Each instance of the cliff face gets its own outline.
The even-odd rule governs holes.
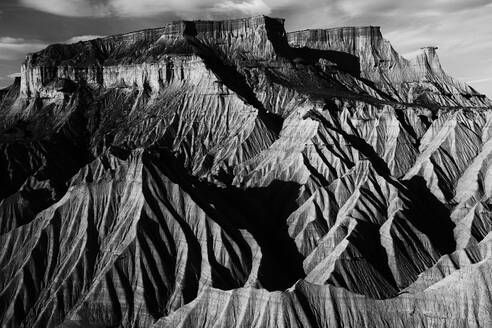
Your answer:
[[[333,327],[490,327],[491,282],[492,112],[490,100],[445,74],[432,47],[410,61],[398,55],[376,27],[302,31],[286,34],[282,20],[263,16],[229,21],[181,21],[158,28],[67,45],[54,45],[25,59],[20,80],[0,94],[0,243],[0,327]]]
[[[185,54],[204,53],[218,51],[232,61],[249,59],[262,60],[270,60],[276,56],[275,47],[286,47],[285,33],[282,20],[265,17],[257,17],[222,22],[210,21],[184,21],[171,23],[162,28],[142,31],[67,45],[53,45],[38,53],[29,55],[21,68],[22,81],[21,92],[27,96],[41,91],[54,80],[65,78],[94,87],[105,86],[114,86],[122,83],[128,85],[136,84],[141,87],[146,83],[156,86],[160,79],[170,79],[165,73],[166,68],[171,73],[175,66],[166,55]],[[175,67],[186,72],[187,67]]]
[[[288,41],[293,47],[306,47],[317,49],[334,50],[355,55],[360,58],[363,72],[365,72],[381,65],[388,67],[399,63],[400,59],[398,55],[391,46],[389,42],[383,39],[380,28],[376,26],[370,26],[366,27],[347,27],[327,29],[307,30],[287,33]]]
[[[414,58],[408,59],[404,58],[397,53],[388,41],[383,38],[379,27],[373,26],[366,27],[348,27],[317,30],[307,30],[288,33],[288,41],[294,47],[306,47],[327,50],[333,50],[353,54],[361,59],[361,71],[363,77],[376,83],[379,88],[401,101],[412,103],[417,102],[424,105],[457,106],[471,107],[478,106],[490,106],[490,100],[469,87],[448,76],[441,67],[436,51],[438,47],[430,47],[422,48],[419,54]]]

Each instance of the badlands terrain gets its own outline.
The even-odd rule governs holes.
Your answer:
[[[286,33],[283,20],[263,16],[227,21],[178,21],[157,28],[70,44],[56,44],[27,56],[15,83],[0,93],[0,327],[10,327],[392,327],[492,327],[492,104],[491,99],[444,73],[435,47],[422,48],[415,58],[402,58],[375,26],[308,30]]]

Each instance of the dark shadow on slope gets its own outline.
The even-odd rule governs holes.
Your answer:
[[[371,163],[376,172],[392,185],[403,193],[409,195],[414,206],[409,210],[407,217],[411,220],[413,225],[428,236],[435,247],[443,254],[454,251],[455,243],[453,232],[455,225],[450,218],[450,211],[430,191],[427,187],[424,179],[420,176],[416,176],[409,180],[401,182],[392,176],[387,164],[365,140],[357,136],[349,134],[337,127],[333,127],[319,112],[311,111],[304,116],[318,121],[326,127],[342,135],[347,142],[366,157]]]
[[[283,57],[294,61],[294,62],[311,65],[316,65],[320,59],[325,59],[335,64],[339,70],[359,77],[361,72],[360,65],[360,58],[349,53],[332,50],[323,50],[306,47],[299,48],[291,47],[288,42],[283,22],[276,19],[265,17],[265,20],[267,35],[274,48],[276,53]]]
[[[360,68],[360,61],[359,57],[353,55],[348,53],[332,50],[324,50],[314,49],[306,47],[300,48],[292,48],[292,58],[295,62],[299,63],[312,65],[316,65],[321,58],[335,64],[337,69],[355,76],[359,78],[361,73]]]
[[[412,137],[415,142],[414,145],[417,150],[420,145],[420,138],[419,138],[406,117],[403,108],[395,108],[395,114],[398,120],[398,121],[405,131]]]
[[[370,161],[376,172],[381,176],[387,178],[389,183],[394,184],[394,180],[389,178],[391,178],[391,174],[387,164],[377,153],[372,146],[367,143],[364,139],[360,137],[346,132],[340,128],[332,126],[324,116],[320,113],[316,111],[312,110],[305,114],[304,118],[310,118],[321,123],[324,127],[337,133],[341,135],[350,146],[354,148],[366,157],[366,159]]]
[[[279,116],[273,113],[267,111],[263,104],[259,101],[254,92],[248,84],[245,77],[236,69],[238,68],[223,63],[213,50],[209,47],[201,42],[193,36],[186,36],[186,40],[195,48],[197,52],[202,58],[206,66],[215,73],[221,82],[234,92],[248,104],[250,104],[258,110],[258,118],[272,131],[279,135],[284,120]]]
[[[381,276],[384,279],[385,285],[380,288],[375,294],[367,295],[373,298],[380,299],[389,298],[394,296],[398,293],[397,285],[390,268],[388,264],[388,257],[385,248],[379,243],[373,242],[380,239],[380,227],[369,222],[359,220],[356,229],[350,234],[348,238],[351,244],[353,244],[361,254],[363,258],[367,260]],[[360,292],[356,289],[363,289],[365,286],[350,286],[346,288],[354,292]]]
[[[172,241],[172,232],[166,232],[167,244],[163,243],[162,237],[154,235],[160,232],[155,222],[146,212],[152,212],[161,227],[165,229],[167,223],[159,221],[165,219],[161,206],[163,206],[172,220],[176,221],[184,234],[188,252],[185,265],[186,269],[183,278],[184,282],[182,287],[183,298],[183,302],[187,303],[193,300],[198,293],[202,256],[200,245],[198,241],[194,236],[193,232],[176,210],[173,203],[168,199],[164,197],[166,192],[165,186],[159,178],[159,173],[153,172],[151,165],[145,165],[146,169],[143,170],[143,180],[142,191],[145,197],[146,204],[140,221],[138,225],[138,229],[137,236],[140,242],[145,245],[145,237],[150,238],[157,243],[155,244],[163,247],[160,255],[163,261],[168,267],[168,271],[166,277],[161,277],[173,284],[175,279],[176,251]],[[157,294],[165,293],[174,288],[174,285],[164,288],[163,284],[159,285],[154,282],[149,282],[144,278],[144,285]],[[158,189],[158,195],[153,195],[149,187],[151,185],[149,178],[154,180]],[[155,313],[159,313],[165,306],[158,307],[157,304],[152,304],[151,308]],[[159,302],[163,303],[167,303],[169,299],[160,299]],[[149,230],[153,223],[156,227],[155,231]],[[146,269],[150,271],[151,265],[148,265]],[[159,273],[156,277],[160,277]]]
[[[424,179],[420,176],[416,176],[407,181],[400,181],[392,176],[387,164],[365,140],[355,135],[349,134],[337,126],[333,126],[322,114],[316,111],[310,111],[304,116],[318,121],[325,127],[338,133],[355,149],[365,156],[366,160],[370,162],[376,173],[382,177],[399,191],[403,197],[408,197],[408,201],[409,207],[404,210],[405,217],[411,224],[428,237],[435,249],[441,254],[447,254],[454,251],[456,245],[453,232],[455,225],[450,218],[450,210],[434,196],[427,187]],[[379,263],[379,256],[371,257],[370,251],[364,258],[371,259],[371,263],[375,264]],[[384,268],[378,268],[378,271],[385,272]]]
[[[408,210],[407,218],[415,218],[410,222],[418,229],[427,235],[435,248],[442,254],[447,254],[453,252],[456,247],[453,231],[456,225],[450,220],[450,210],[434,196],[426,186],[426,181],[420,176],[413,176],[410,180],[402,181],[402,184],[408,188],[414,201],[415,206]]]
[[[32,118],[24,121],[17,121],[0,135],[0,195],[0,199],[10,197],[17,197],[19,204],[18,209],[24,208],[18,212],[18,226],[30,222],[39,211],[49,206],[61,198],[66,191],[71,177],[84,165],[88,163],[94,158],[89,146],[90,134],[87,129],[88,119],[86,111],[90,97],[86,91],[78,90],[78,100],[67,104],[66,111],[71,114],[57,127],[55,123],[58,118],[54,116],[49,107],[38,107],[39,111],[34,114]]]
[[[374,82],[368,79],[361,76],[360,75],[359,79],[376,91],[378,95],[382,97],[384,99],[390,102],[401,102],[401,99],[396,99],[391,95],[380,89],[380,87]],[[394,89],[394,87],[390,85],[392,87],[392,91],[397,95],[398,93],[396,89]]]
[[[220,187],[197,179],[185,171],[180,159],[176,159],[171,153],[166,150],[154,148],[151,155],[152,161],[161,163],[161,169],[169,179],[185,190],[202,209],[228,233],[241,238],[237,230],[244,229],[251,233],[261,249],[263,255],[258,276],[261,285],[268,290],[284,290],[290,287],[298,280],[305,276],[302,265],[303,257],[298,251],[294,242],[288,234],[286,222],[287,217],[297,207],[296,200],[299,194],[299,185],[291,182],[274,181],[266,187],[241,189],[233,186]],[[226,289],[237,288],[237,283],[226,282],[222,281],[215,287]]]

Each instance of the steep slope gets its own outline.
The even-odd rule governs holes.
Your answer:
[[[491,161],[492,111],[489,100],[444,74],[432,47],[411,62],[398,55],[375,27],[285,33],[282,20],[262,16],[228,21],[180,21],[158,28],[67,45],[53,45],[25,58],[20,81],[0,93],[1,139],[0,241],[6,246],[0,249],[0,326],[11,327],[406,327],[483,327],[491,325],[490,296],[492,205]]]

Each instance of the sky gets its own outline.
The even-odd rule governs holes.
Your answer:
[[[228,19],[261,14],[286,18],[286,31],[310,28],[324,28],[344,26],[380,25],[384,37],[390,41],[398,52],[404,56],[424,46],[439,46],[438,52],[443,68],[451,75],[492,98],[492,0],[281,0],[0,0],[0,88],[9,85],[19,70],[26,53],[37,51],[52,43],[73,42],[108,35],[161,26],[169,21],[183,19]]]

